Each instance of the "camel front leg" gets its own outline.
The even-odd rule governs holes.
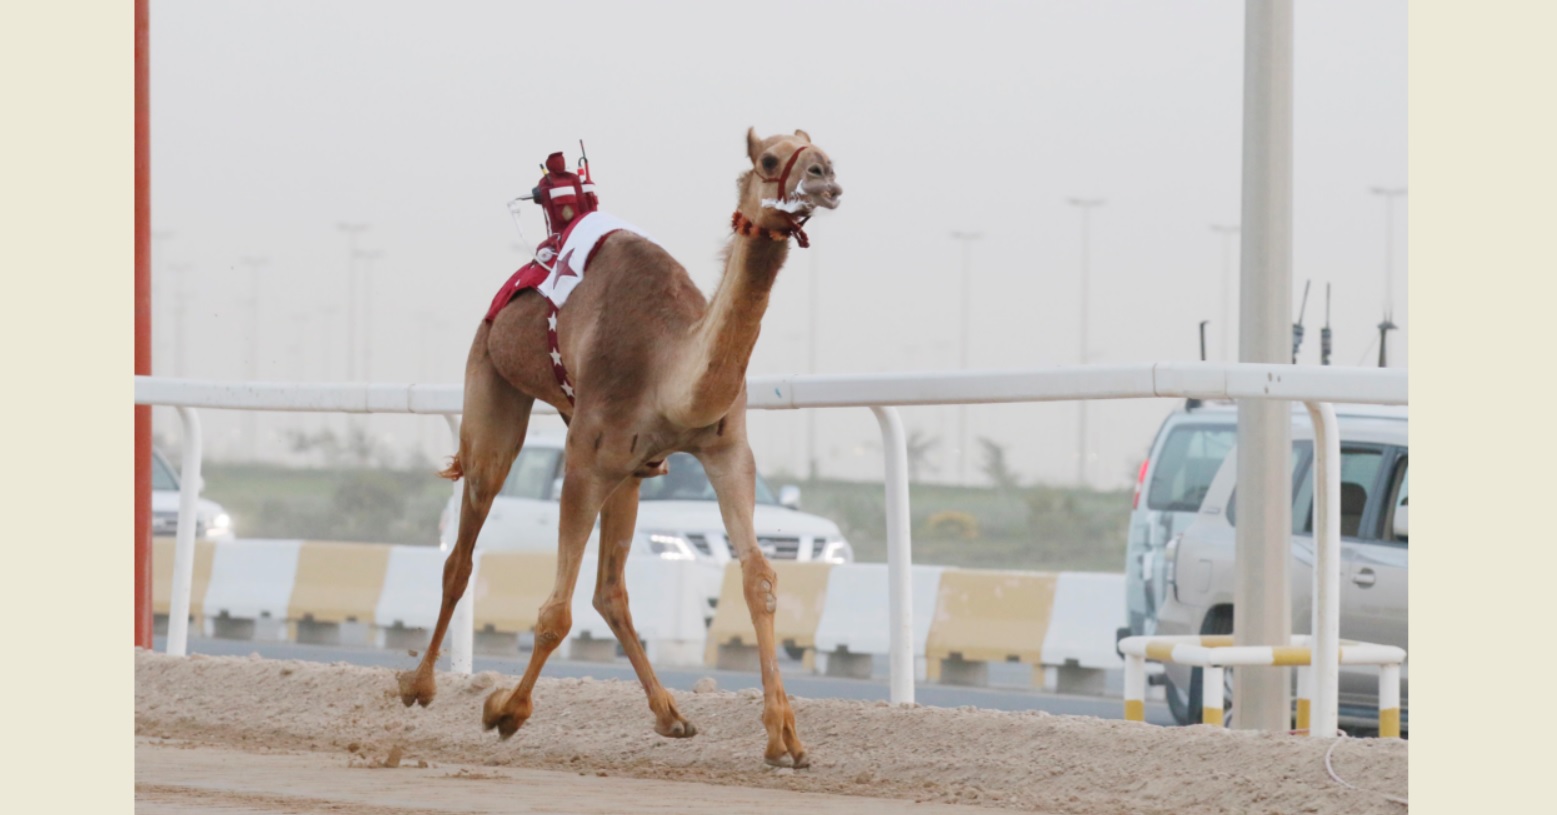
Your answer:
[[[528,666],[517,687],[510,693],[500,688],[490,693],[483,706],[483,724],[486,730],[496,729],[505,740],[520,728],[533,712],[532,689],[548,657],[566,638],[571,628],[571,601],[585,548],[604,499],[621,479],[608,479],[593,469],[590,462],[572,463],[579,457],[570,443],[568,453],[569,462],[561,495],[557,572],[553,591],[541,608],[534,631],[534,645]]]
[[[764,693],[762,720],[769,736],[764,758],[768,764],[783,767],[787,755],[795,768],[809,767],[809,759],[797,733],[794,714],[787,697],[777,663],[773,619],[776,606],[777,575],[757,545],[753,522],[755,495],[755,464],[749,445],[742,439],[722,448],[698,454],[716,492],[727,533],[741,564],[744,596],[755,628]]]
[[[672,696],[659,682],[633,626],[624,577],[626,563],[633,541],[641,478],[630,477],[618,486],[602,507],[599,567],[593,605],[606,621],[621,644],[647,694],[649,706],[656,719],[656,732],[665,737],[682,738],[696,736],[697,728],[680,713]]]

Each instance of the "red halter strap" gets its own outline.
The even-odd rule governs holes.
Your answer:
[[[791,213],[780,210],[776,211],[789,222],[788,228],[781,230],[762,230],[738,211],[732,216],[732,226],[735,233],[748,237],[754,237],[765,234],[775,240],[785,240],[793,234],[801,248],[809,248],[809,239],[802,227],[809,219],[809,215],[798,219]],[[778,179],[760,176],[765,183],[776,183],[778,187],[778,201],[783,202],[790,200],[787,191],[787,178],[802,152],[810,146],[805,144],[793,152]]]

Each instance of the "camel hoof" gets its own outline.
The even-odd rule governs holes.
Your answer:
[[[696,727],[690,721],[682,720],[678,720],[667,728],[657,725],[655,729],[657,733],[665,737],[672,738],[689,738],[697,735],[698,731]]]
[[[420,670],[400,672],[398,679],[401,700],[406,708],[418,703],[424,707],[428,706],[436,695],[436,683],[430,673],[424,675]]]
[[[773,767],[784,768],[802,769],[810,767],[810,760],[808,754],[802,752],[792,757],[789,753],[780,753],[775,756],[764,756],[765,763]]]
[[[521,717],[514,713],[505,710],[506,693],[503,689],[493,690],[484,703],[482,720],[484,729],[489,731],[496,729],[501,740],[506,741],[518,731],[527,717]]]

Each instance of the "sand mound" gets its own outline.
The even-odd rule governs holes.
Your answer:
[[[489,672],[467,677],[439,675],[439,696],[428,709],[402,707],[394,674],[388,669],[251,658],[179,657],[136,651],[136,733],[255,752],[312,751],[418,767],[418,762],[521,767],[986,806],[1057,813],[1397,813],[1405,810],[1379,793],[1406,797],[1408,745],[1400,741],[1345,740],[1331,756],[1337,774],[1363,790],[1348,790],[1328,778],[1323,761],[1328,743],[1296,737],[1196,727],[1171,729],[1131,722],[974,709],[898,708],[879,703],[796,698],[797,725],[814,764],[807,770],[772,769],[762,763],[761,697],[754,690],[676,693],[678,707],[700,730],[692,740],[657,737],[644,696],[637,684],[585,679],[542,679],[535,688],[535,715],[508,743],[479,727],[481,702],[494,686],[512,687],[517,679]]]

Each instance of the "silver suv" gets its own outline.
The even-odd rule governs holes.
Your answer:
[[[1341,452],[1341,637],[1408,648],[1407,602],[1408,554],[1408,416],[1404,408],[1351,408],[1339,413]],[[1161,596],[1151,628],[1160,635],[1228,633],[1232,631],[1236,509],[1236,457],[1229,449],[1191,524],[1167,542],[1160,557]],[[1293,416],[1293,482],[1291,590],[1293,626],[1298,633],[1309,632],[1313,551],[1313,518],[1312,431],[1305,414]],[[1377,715],[1377,670],[1374,666],[1341,666],[1339,710],[1342,724],[1358,730],[1374,727]],[[1198,722],[1201,705],[1201,670],[1167,664],[1164,672],[1167,700],[1175,718],[1182,723]],[[1401,666],[1401,727],[1408,725],[1408,666]]]

